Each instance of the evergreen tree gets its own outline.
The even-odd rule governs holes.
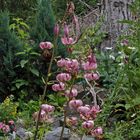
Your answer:
[[[13,79],[16,75],[15,68],[16,63],[17,65],[17,58],[15,57],[15,53],[19,51],[21,48],[21,43],[13,32],[10,31],[9,26],[9,17],[8,13],[4,12],[1,12],[0,15],[0,95],[1,97],[5,97],[8,95],[6,94],[11,94],[11,83]]]
[[[38,6],[37,9],[38,9],[35,17],[35,21],[32,27],[31,28],[31,37],[36,43],[37,48],[38,46],[38,44],[42,41],[51,41],[52,43],[53,39],[53,30],[55,23],[55,16],[54,16],[51,3],[52,3],[51,0],[41,0],[38,2]],[[58,48],[57,53],[63,57],[63,56],[67,55],[65,46],[62,45],[60,38],[58,40]]]
[[[32,29],[31,33],[31,37],[38,43],[42,41],[47,40],[52,41],[53,33],[53,29],[55,22],[55,20],[51,6],[51,4],[50,0],[40,0],[38,3],[37,11],[35,19],[35,22]]]
[[[10,12],[11,16],[18,17],[26,19],[30,17],[31,13],[33,16],[34,9],[35,11],[35,6],[37,2],[37,0],[0,0],[0,10],[3,11],[8,10]]]

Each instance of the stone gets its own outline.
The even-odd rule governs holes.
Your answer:
[[[72,133],[70,139],[68,140],[81,140],[81,137],[74,133]]]
[[[33,133],[32,133],[29,131],[27,131],[23,128],[18,128],[16,132],[16,134],[19,138],[23,140],[27,140],[33,137]]]
[[[22,139],[24,139],[26,137],[25,133],[25,129],[21,128],[18,128],[16,132],[17,136],[18,136]]]
[[[92,136],[84,135],[82,139],[83,140],[94,140],[96,139]]]
[[[52,131],[48,132],[45,136],[44,140],[60,140],[61,130],[62,132],[62,127],[59,127],[57,128]],[[69,140],[70,136],[71,136],[70,131],[68,128],[64,128],[63,139],[64,140]]]

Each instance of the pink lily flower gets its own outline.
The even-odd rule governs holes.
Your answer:
[[[71,79],[71,75],[68,73],[61,73],[57,75],[56,78],[58,81],[63,82],[70,81]]]
[[[74,99],[69,102],[69,107],[72,109],[77,109],[79,107],[83,105],[83,104],[82,100],[76,100]]]
[[[90,120],[89,120],[87,121],[86,121],[82,123],[82,127],[86,129],[92,129],[94,126],[94,121]]]
[[[56,84],[52,85],[52,89],[55,91],[61,91],[65,90],[65,84],[61,82],[58,84]]]
[[[95,80],[95,81],[99,79],[99,75],[96,73],[86,73],[84,76],[84,78],[88,80],[88,81]]]
[[[71,98],[75,97],[79,94],[78,93],[77,89],[73,88],[70,90],[66,90],[65,92],[65,96]]]
[[[51,49],[53,46],[54,45],[50,42],[41,42],[39,45],[39,46],[42,50],[45,49]]]
[[[97,127],[95,130],[91,131],[92,136],[98,136],[103,134],[103,129],[101,127]]]
[[[41,107],[41,109],[47,113],[52,112],[53,112],[55,108],[53,108],[55,107],[47,104],[42,104]]]

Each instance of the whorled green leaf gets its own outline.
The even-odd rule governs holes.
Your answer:
[[[30,68],[30,71],[35,75],[39,77],[39,71],[38,70],[34,68]]]
[[[28,63],[28,60],[21,60],[20,63],[21,67],[23,68],[25,65],[26,64]]]

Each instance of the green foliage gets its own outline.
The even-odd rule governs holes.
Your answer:
[[[27,0],[21,0],[23,1],[19,0],[14,1],[16,0],[0,0],[0,4],[1,2],[0,7],[1,11],[5,11],[7,10],[13,15],[11,16],[18,17],[26,19],[29,18],[31,14],[34,14],[32,13],[36,10],[34,9],[37,2],[37,0],[29,0],[31,1]]]
[[[140,105],[140,84],[139,86],[140,80],[140,44],[139,36],[140,34],[140,27],[139,20],[140,22],[139,11],[140,10],[136,11],[136,9],[140,9],[140,4],[139,0],[136,0],[134,4],[132,6],[132,12],[137,16],[137,20],[120,21],[122,22],[129,25],[129,32],[131,32],[127,35],[122,35],[118,44],[117,51],[121,52],[121,57],[117,60],[121,61],[122,66],[121,64],[120,70],[118,69],[119,74],[116,78],[116,82],[114,87],[108,96],[108,97],[103,108],[103,111],[98,118],[98,123],[104,124],[103,125],[105,129],[105,133],[104,137],[110,140],[128,140],[139,139],[140,137],[140,113],[139,109]],[[126,45],[121,45],[122,40],[128,40],[128,44]]]
[[[38,101],[30,100],[29,102],[25,103],[25,101],[21,98],[18,100],[19,104],[19,111],[18,116],[25,119],[26,120],[32,119],[32,116],[34,112],[38,111],[39,102]]]
[[[22,51],[17,52],[15,55],[15,56],[19,58],[19,63],[16,65],[15,66],[18,70],[20,72],[18,76],[12,81],[12,89],[10,89],[14,92],[18,91],[21,94],[16,96],[19,97],[25,96],[27,99],[33,97],[33,92],[38,95],[37,91],[38,87],[40,87],[42,83],[41,81],[39,69],[37,68],[38,66],[37,62],[39,59],[40,55],[39,53],[35,51],[34,43],[32,40],[28,40],[30,39],[29,30],[30,29],[29,27],[22,19],[18,18],[13,18],[14,22],[10,25],[10,29],[15,33],[16,33],[17,37],[24,42],[23,46],[22,47]],[[37,80],[32,80],[36,78]],[[31,87],[34,86],[34,88]],[[34,98],[36,98],[35,96]]]
[[[55,21],[53,13],[51,6],[51,4],[50,0],[40,0],[38,3],[37,12],[35,18],[35,23],[34,21],[32,30],[31,34],[31,36],[37,43],[41,43],[39,42],[47,40],[49,41],[52,41],[53,35],[53,28],[55,24]]]
[[[55,106],[55,112],[57,116],[61,116],[62,114],[63,106],[66,101],[66,98],[62,95],[61,94],[61,93],[56,94],[58,93],[53,93],[55,94],[50,94],[47,96],[49,100],[49,103],[54,106]]]
[[[6,97],[9,94],[11,94],[11,90],[10,92],[11,87],[11,83],[13,79],[16,75],[15,68],[15,64],[17,64],[18,59],[19,58],[15,57],[15,53],[16,53],[21,50],[22,43],[23,42],[19,40],[15,34],[15,33],[10,31],[9,18],[8,13],[0,13],[0,78],[0,94],[2,99]]]
[[[5,122],[3,121],[7,122],[11,120],[15,120],[17,116],[17,111],[18,103],[14,103],[13,101],[13,97],[11,96],[9,97],[7,97],[1,105],[0,103],[0,122]]]
[[[9,27],[12,32],[16,33],[17,36],[22,40],[28,39],[29,37],[29,32],[28,34],[29,30],[29,26],[22,20],[24,19],[18,18],[13,18],[13,23],[9,25],[11,26]]]

